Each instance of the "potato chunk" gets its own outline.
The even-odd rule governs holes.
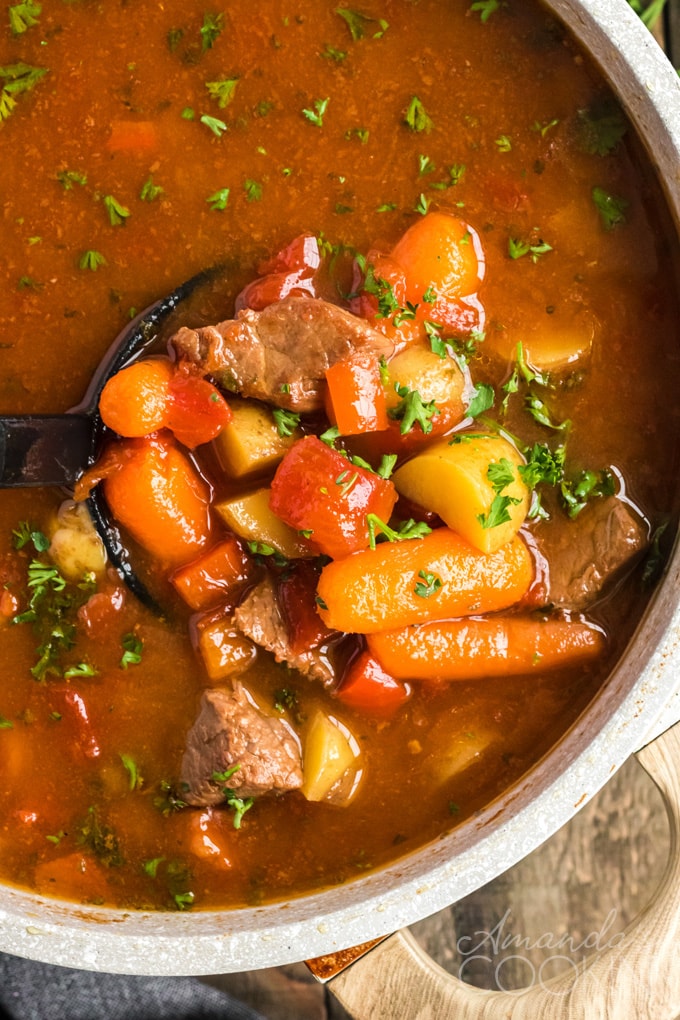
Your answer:
[[[310,547],[298,533],[274,514],[269,505],[270,489],[265,487],[245,495],[215,503],[215,508],[230,529],[247,542],[255,542],[270,546],[277,552],[289,559],[302,558],[312,555]]]
[[[298,430],[289,436],[281,435],[270,410],[259,402],[230,398],[229,404],[233,415],[232,420],[222,431],[213,442],[220,465],[231,478],[242,478],[273,470],[291,446],[302,435]]]
[[[355,762],[357,751],[352,745],[351,734],[336,720],[319,709],[311,721],[304,744],[303,767],[304,778],[301,792],[309,801],[319,801],[327,799],[332,789],[345,773]]]
[[[63,576],[72,581],[79,581],[87,574],[99,575],[105,570],[107,561],[106,551],[102,541],[94,526],[85,504],[68,500],[61,505],[58,511],[56,525],[51,535],[49,554]]]
[[[503,437],[492,435],[466,435],[462,433],[452,441],[444,440],[435,443],[408,461],[394,473],[393,480],[398,492],[413,502],[438,514],[448,526],[482,552],[495,552],[512,539],[522,524],[529,508],[530,492],[517,471],[523,460],[516,449]]]

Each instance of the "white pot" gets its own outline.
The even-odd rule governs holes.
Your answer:
[[[344,886],[282,904],[230,911],[182,913],[138,913],[58,903],[28,892],[5,888],[0,893],[0,950],[55,964],[112,972],[164,975],[224,973],[276,965],[333,952],[394,931],[435,912],[474,890],[532,851],[562,825],[644,741],[680,679],[680,552],[678,548],[625,656],[591,706],[553,752],[503,798],[445,838],[384,869]],[[546,5],[569,27],[602,70],[637,129],[659,173],[676,227],[680,222],[680,83],[663,53],[624,0],[549,0]]]

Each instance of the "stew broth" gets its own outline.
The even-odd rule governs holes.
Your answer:
[[[24,32],[0,31],[0,84],[11,82],[16,64],[47,69],[0,122],[3,245],[0,254],[0,408],[4,414],[60,412],[78,403],[102,354],[130,316],[205,267],[224,264],[223,282],[205,306],[190,309],[191,323],[233,313],[233,300],[265,259],[305,232],[360,252],[387,250],[427,211],[450,210],[480,235],[487,268],[478,294],[487,316],[473,375],[497,389],[496,419],[520,340],[535,361],[561,337],[574,358],[548,396],[552,424],[568,421],[568,458],[575,469],[612,470],[620,493],[641,510],[649,536],[677,513],[678,307],[674,292],[675,246],[665,228],[663,202],[633,135],[591,68],[539,6],[368,0],[357,10],[305,0],[230,4],[224,11],[181,0],[93,3],[49,4]],[[160,619],[119,589],[120,608],[78,628],[73,662],[93,664],[97,675],[34,678],[36,637],[32,627],[11,622],[27,605],[28,547],[15,549],[20,523],[48,532],[64,493],[5,490],[0,500],[3,677],[0,692],[0,873],[5,881],[70,899],[135,908],[183,909],[259,903],[350,880],[442,835],[511,785],[551,748],[594,696],[644,608],[642,563],[598,599],[589,617],[607,633],[607,653],[593,664],[517,677],[442,685],[414,683],[410,700],[389,720],[341,706],[330,692],[261,654],[243,681],[270,706],[286,691],[296,698],[290,721],[302,729],[318,707],[340,718],[360,748],[361,785],[348,805],[309,802],[298,793],[258,800],[236,829],[230,811],[214,812],[208,854],[200,810],[177,807],[175,785],[187,734],[208,679],[190,641],[189,615],[173,599]],[[508,399],[502,427],[531,444],[553,431],[528,414],[521,397]],[[544,502],[569,548],[571,525],[549,493]],[[201,465],[221,493],[230,490],[205,452]],[[540,542],[542,522],[526,530]]]

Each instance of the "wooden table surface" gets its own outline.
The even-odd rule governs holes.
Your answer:
[[[479,890],[410,928],[424,949],[447,971],[481,988],[509,990],[528,986],[579,964],[588,953],[605,947],[646,906],[658,885],[670,851],[669,830],[660,793],[636,760],[630,758],[599,794],[538,850]],[[315,982],[303,962],[283,967],[216,977],[211,981],[258,1010],[266,1020],[349,1020],[349,1016],[327,989]],[[654,32],[680,66],[680,0],[668,0],[664,16]]]
[[[563,828],[527,858],[473,894],[412,927],[411,931],[432,957],[448,971],[479,987],[511,989],[523,987],[579,964],[588,952],[605,947],[648,903],[658,884],[669,853],[669,835],[664,806],[658,790],[634,758],[625,763],[604,789]],[[291,966],[223,976],[214,982],[257,1009],[268,1020],[347,1020],[348,1015],[326,989],[316,983],[302,963]]]

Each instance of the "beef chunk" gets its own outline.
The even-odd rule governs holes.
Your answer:
[[[393,344],[366,321],[331,303],[317,298],[290,297],[274,303],[259,311],[244,308],[235,319],[197,329],[181,328],[170,341],[180,357],[199,365],[204,374],[212,376],[222,388],[298,412],[310,412],[322,408],[324,375],[326,369],[352,351],[361,349],[389,357],[393,352]]]
[[[336,673],[321,648],[309,648],[299,651],[295,650],[289,628],[286,622],[273,580],[266,576],[248,595],[236,609],[234,616],[238,628],[254,642],[274,654],[277,662],[286,662],[290,667],[327,685],[333,684]]]
[[[180,797],[188,803],[199,806],[215,805],[225,800],[224,787],[233,790],[240,799],[272,792],[280,793],[300,788],[303,778],[299,746],[284,720],[265,715],[249,699],[242,685],[237,682],[232,690],[212,689],[203,694],[199,714],[188,735],[180,773]],[[227,771],[235,765],[240,766],[224,781],[214,780],[213,775]]]
[[[575,520],[567,522],[556,534],[553,528],[550,541],[537,540],[538,550],[547,560],[549,566],[548,591],[548,603],[568,609],[582,610],[594,602],[609,580],[615,577],[647,544],[648,538],[646,526],[629,504],[616,497],[597,500],[583,510]]]

